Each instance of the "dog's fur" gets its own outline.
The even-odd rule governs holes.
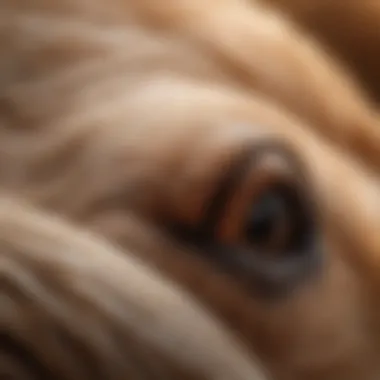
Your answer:
[[[379,286],[380,222],[379,174],[380,170],[380,126],[378,115],[358,83],[312,41],[276,11],[247,0],[92,0],[2,0],[0,10],[0,185],[3,196],[1,207],[1,282],[6,290],[1,300],[1,328],[8,343],[3,364],[17,378],[104,378],[249,379],[265,376],[255,373],[256,354],[269,378],[277,380],[374,380],[380,376]],[[276,166],[260,169],[273,180],[289,175],[314,206],[313,214],[324,259],[321,271],[279,299],[267,303],[239,278],[222,271],[218,262],[205,259],[208,253],[190,246],[188,240],[174,233],[171,226],[199,227],[208,204],[230,167],[244,153],[246,161],[264,146],[264,159],[274,154]],[[241,201],[249,203],[258,173],[248,173]],[[222,231],[222,238],[235,238],[228,224]],[[243,347],[235,345],[227,330],[232,330]],[[209,310],[203,312],[190,297],[194,297]],[[95,374],[88,373],[93,363],[98,363]],[[141,314],[153,314],[151,323]]]
[[[261,0],[266,4],[270,4],[283,11],[306,30],[323,43],[330,53],[334,55],[356,75],[370,94],[378,103],[380,99],[380,75],[379,71],[380,61],[380,55],[379,51],[380,41],[379,25],[380,21],[380,3],[372,0],[349,0],[345,1],[333,0]]]
[[[216,320],[211,318],[187,295],[175,285],[148,268],[129,252],[121,252],[108,243],[55,217],[44,214],[26,204],[7,197],[2,197],[0,213],[2,262],[1,277],[7,299],[2,300],[2,327],[8,327],[1,332],[3,354],[12,360],[2,360],[1,374],[9,374],[11,379],[43,378],[88,379],[92,378],[117,379],[255,379],[259,380],[264,378],[251,363],[252,359],[222,329]],[[209,343],[204,344],[199,335]]]

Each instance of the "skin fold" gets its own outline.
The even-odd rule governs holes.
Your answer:
[[[3,0],[0,5],[0,280],[4,292],[0,299],[0,333],[7,342],[0,357],[0,369],[13,379],[77,378],[142,379],[373,380],[380,378],[379,282],[380,228],[380,129],[378,111],[367,93],[365,82],[356,78],[298,26],[270,5],[240,0],[138,0]],[[269,259],[245,239],[245,212],[260,202],[260,193],[279,185],[287,186],[297,201],[293,209],[302,214],[302,245]],[[270,243],[281,246],[281,234]]]

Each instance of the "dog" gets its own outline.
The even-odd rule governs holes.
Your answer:
[[[91,0],[4,0],[0,5],[1,60],[0,65],[0,166],[2,259],[1,280],[5,285],[1,305],[5,373],[12,378],[121,378],[142,379],[373,380],[379,378],[379,309],[380,197],[379,193],[380,131],[378,110],[362,84],[298,25],[267,4],[238,0],[161,0]]]

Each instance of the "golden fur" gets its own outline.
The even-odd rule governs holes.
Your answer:
[[[210,318],[188,295],[126,252],[121,252],[113,246],[97,237],[73,227],[55,217],[41,213],[26,204],[4,196],[1,199],[0,222],[2,263],[1,272],[6,298],[2,303],[2,324],[8,328],[1,331],[3,353],[13,360],[2,360],[1,373],[15,379],[36,378],[31,375],[54,379],[59,373],[63,378],[76,379],[92,378],[99,375],[105,379],[232,379],[263,379],[246,354],[222,329],[214,318]],[[50,369],[39,365],[45,361],[50,363]]]
[[[270,380],[376,380],[380,375],[379,283],[380,227],[380,125],[377,111],[356,81],[313,42],[276,11],[247,0],[92,0],[3,0],[0,5],[0,181],[4,201],[0,206],[2,281],[7,284],[1,306],[1,322],[9,340],[24,339],[24,351],[51,356],[44,369],[69,380],[80,377],[80,362],[76,368],[60,347],[51,342],[65,325],[70,333],[84,332],[77,340],[99,364],[103,378],[155,379],[168,369],[163,378],[251,379],[255,377],[256,355]],[[236,204],[221,230],[221,239],[235,240],[237,210],[249,206],[260,176],[291,179],[313,203],[324,259],[322,271],[282,298],[269,303],[256,296],[239,276],[225,274],[218,264],[205,258],[184,239],[176,237],[168,225],[198,226],[231,163],[247,152],[254,154],[264,143],[271,148],[260,157],[266,165],[249,171]],[[143,359],[157,374],[128,372],[136,369],[116,358],[139,355],[139,345],[147,345]],[[129,320],[141,309],[163,317],[163,330],[142,320]],[[83,276],[83,287],[93,285],[100,293],[92,294],[71,287],[76,276]],[[171,306],[157,307],[153,291],[175,298]],[[14,301],[21,309],[25,295],[32,297],[28,310],[10,318]],[[87,324],[79,310],[88,305],[94,325]],[[89,340],[95,332],[103,333],[111,345]],[[15,374],[16,379],[37,377],[39,373]],[[45,319],[54,325],[51,333],[39,322]],[[195,297],[208,311],[199,310],[190,297]],[[234,346],[227,330],[245,347]],[[174,314],[190,316],[181,325]],[[109,273],[95,265],[102,262],[110,267]],[[54,319],[67,311],[72,319]],[[103,298],[115,297],[115,303],[108,306]],[[119,344],[109,329],[122,337]],[[38,294],[32,293],[33,286],[41,287]],[[7,201],[10,195],[23,201]],[[186,291],[186,302],[178,299]],[[175,342],[165,337],[172,332]],[[46,299],[50,290],[55,298]],[[210,355],[219,340],[217,351]]]
[[[263,3],[270,4],[283,11],[291,18],[324,44],[327,49],[352,71],[378,103],[380,99],[380,75],[379,71],[380,59],[379,49],[380,43],[380,35],[378,31],[380,20],[380,3],[373,0],[349,0],[345,1],[333,0],[262,0]]]

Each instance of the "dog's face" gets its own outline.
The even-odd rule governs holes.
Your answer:
[[[30,2],[28,10],[22,2],[4,5],[2,35],[12,36],[4,50],[1,104],[2,119],[0,161],[0,181],[3,189],[20,196],[46,210],[57,212],[130,251],[197,297],[213,313],[257,356],[275,380],[373,380],[379,375],[378,256],[380,252],[379,142],[380,134],[376,113],[367,105],[359,90],[314,46],[270,12],[239,1],[215,1],[208,5],[201,1],[167,1],[162,4],[147,0],[115,2],[109,8],[99,0],[90,9],[84,4]]]

